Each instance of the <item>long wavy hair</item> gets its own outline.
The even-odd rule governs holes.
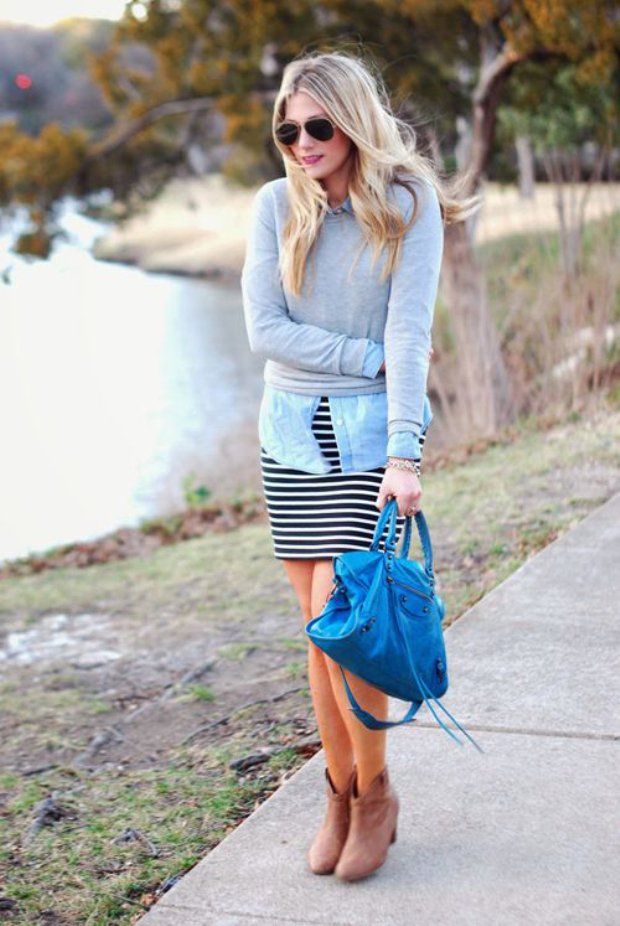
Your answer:
[[[364,236],[362,251],[367,242],[371,246],[373,267],[382,252],[386,255],[381,276],[382,281],[388,278],[400,260],[402,238],[416,220],[418,204],[415,187],[409,182],[417,178],[431,183],[436,191],[445,225],[461,221],[480,206],[480,197],[459,198],[456,186],[441,180],[432,162],[417,150],[416,130],[393,113],[387,89],[379,72],[360,58],[341,52],[310,51],[289,62],[284,70],[281,84],[274,104],[272,124],[274,143],[282,154],[288,182],[290,213],[284,230],[280,259],[280,269],[283,285],[297,296],[301,291],[308,258],[319,233],[328,205],[327,192],[318,181],[308,176],[289,148],[276,140],[275,129],[286,118],[286,102],[295,92],[303,91],[322,107],[328,116],[352,141],[348,195]],[[408,188],[414,200],[414,208],[406,225],[397,202],[388,200],[387,193],[389,183],[398,183]]]

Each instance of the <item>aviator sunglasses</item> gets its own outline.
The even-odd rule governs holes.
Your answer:
[[[328,141],[334,136],[334,126],[330,120],[324,117],[314,117],[309,119],[304,123],[304,127],[307,133],[314,139],[320,141]],[[278,140],[283,144],[289,146],[293,145],[297,141],[301,127],[297,123],[290,121],[284,121],[276,128],[275,133]]]

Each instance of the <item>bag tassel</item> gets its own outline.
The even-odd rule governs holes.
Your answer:
[[[483,749],[461,724],[457,721],[451,713],[432,693],[413,667],[413,673],[419,688],[423,695],[423,701],[413,702],[406,714],[400,721],[385,721],[379,720],[360,706],[355,698],[347,680],[342,666],[340,666],[341,672],[352,710],[360,720],[373,729],[387,729],[411,721],[424,702],[436,721],[447,734],[460,746],[466,745],[445,723],[439,716],[431,703],[432,700],[450,719],[454,724],[480,753],[484,753]]]

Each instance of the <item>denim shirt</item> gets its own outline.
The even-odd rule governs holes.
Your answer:
[[[343,473],[369,470],[385,465],[388,455],[416,459],[421,459],[420,439],[409,432],[396,432],[388,438],[387,427],[387,393],[383,392],[329,397],[330,412]],[[330,471],[330,463],[323,455],[311,428],[312,421],[321,397],[284,391],[265,383],[260,409],[258,427],[261,446],[269,456],[288,467],[313,474],[324,474]],[[424,397],[423,420],[420,436],[425,437],[432,415],[429,399]]]

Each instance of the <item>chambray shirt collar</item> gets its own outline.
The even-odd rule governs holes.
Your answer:
[[[341,204],[336,207],[327,206],[327,215],[338,215],[343,212],[347,212],[353,215],[353,210],[349,194]]]

